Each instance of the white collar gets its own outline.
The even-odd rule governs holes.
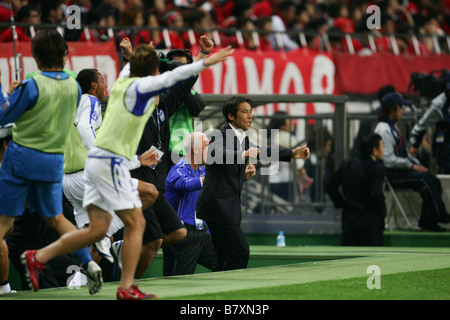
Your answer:
[[[241,129],[237,129],[230,123],[229,122],[230,126],[239,140],[241,144],[243,140],[244,140],[246,136],[246,132]]]

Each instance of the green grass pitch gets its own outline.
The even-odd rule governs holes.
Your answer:
[[[251,261],[263,257],[268,257],[274,266],[258,267],[241,270],[170,277],[162,277],[143,279],[137,282],[141,290],[156,294],[160,300],[335,300],[450,300],[450,248],[375,247],[291,246],[280,248],[273,246],[251,246]],[[37,292],[25,291],[0,297],[0,302],[8,300],[114,300],[118,283],[105,283],[100,293],[90,296],[85,285],[78,289],[59,288],[55,289],[44,289]],[[309,262],[288,264],[290,258]],[[379,275],[368,270],[369,266],[377,266]],[[368,286],[379,285],[379,289],[375,288],[369,289]],[[284,265],[277,265],[277,260],[283,261]]]

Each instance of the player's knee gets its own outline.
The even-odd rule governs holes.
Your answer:
[[[150,252],[154,252],[156,253],[160,248],[163,242],[163,239],[159,239],[146,243],[144,246],[144,250],[146,250]]]
[[[141,230],[143,233],[143,231],[145,228],[145,219],[143,215],[141,214],[134,214],[136,215],[131,215],[124,221],[125,228],[136,230]]]
[[[66,219],[63,214],[60,214],[54,217],[47,218],[43,219],[47,222],[48,225],[54,229],[59,230],[59,228],[61,225]]]
[[[149,183],[140,182],[139,187],[139,192],[142,202],[145,203],[145,207],[150,206],[154,204],[160,194],[154,185]]]
[[[109,226],[106,224],[97,223],[93,223],[91,222],[88,227],[89,229],[89,233],[91,237],[93,242],[98,242],[104,239],[106,236],[108,229]]]

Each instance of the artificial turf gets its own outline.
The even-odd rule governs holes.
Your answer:
[[[182,297],[182,299],[191,300],[450,300],[450,268],[443,268],[445,269],[403,272],[382,276],[380,282],[380,289],[373,288],[368,290],[367,283],[368,277],[358,277],[346,279],[320,281],[309,283],[277,286],[268,288],[261,288],[245,290],[237,290],[212,294],[195,295]]]
[[[375,248],[355,247],[311,246],[307,247],[295,246],[280,248],[273,246],[251,246],[251,261],[266,256],[273,262],[272,266],[256,267],[240,270],[169,277],[158,277],[141,280],[137,282],[142,291],[156,294],[160,300],[218,300],[343,300],[412,300],[441,299],[448,300],[450,296],[450,248],[379,247]],[[90,296],[85,285],[78,289],[59,288],[53,289],[44,289],[37,292],[24,291],[0,297],[0,301],[36,299],[41,300],[114,300],[116,291],[119,284],[115,282],[105,283],[100,293]],[[367,269],[374,265],[379,268],[381,289],[368,289],[366,282],[372,274]],[[277,259],[282,260],[293,256],[309,262],[277,265]]]

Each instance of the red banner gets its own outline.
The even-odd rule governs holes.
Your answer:
[[[302,49],[285,53],[270,51],[258,52],[243,50],[236,50],[233,56],[228,59],[225,63],[214,66],[202,72],[196,86],[196,90],[201,93],[246,94],[335,94],[335,67],[331,55]],[[284,110],[294,115],[303,115],[318,112],[329,112],[333,110],[331,104],[321,103],[314,104],[282,104],[268,105],[263,108],[257,108],[256,112],[262,114],[270,114],[279,109]]]
[[[404,94],[408,93],[408,86],[411,80],[411,73],[418,72],[429,73],[433,71],[439,71],[443,69],[450,69],[450,55],[436,55],[424,57],[412,56],[398,56],[388,53],[378,53],[371,56],[361,56],[345,54],[335,54],[334,59],[336,66],[336,92],[339,94],[376,94],[379,88],[385,85],[392,85],[400,92]]]
[[[109,88],[113,85],[117,78],[119,73],[119,68],[118,57],[115,44],[113,40],[103,43],[81,42],[68,42],[69,50],[69,59],[64,69],[72,70],[78,72],[85,68],[97,68],[104,76]],[[0,61],[1,81],[4,93],[7,91],[12,80],[15,80],[15,68],[22,66],[21,79],[24,79],[27,74],[38,70],[36,63],[31,54],[31,42],[22,42],[16,44],[16,53],[20,57],[20,61],[14,62],[14,50],[12,42],[8,43],[0,43]]]

